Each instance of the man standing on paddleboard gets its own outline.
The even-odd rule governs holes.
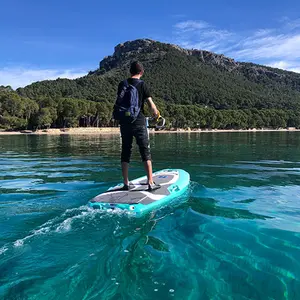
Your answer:
[[[160,188],[160,185],[154,184],[152,176],[152,164],[149,144],[149,140],[144,112],[144,105],[147,103],[154,117],[158,117],[159,113],[153,101],[149,87],[144,81],[140,79],[144,73],[143,65],[139,62],[136,61],[131,64],[130,69],[131,77],[121,82],[118,87],[117,101],[114,107],[114,118],[119,120],[122,140],[122,149],[121,158],[122,174],[124,182],[123,190],[129,190],[131,187],[129,181],[128,173],[130,160],[132,149],[133,137],[135,137],[146,172],[148,180],[148,190],[152,191]]]

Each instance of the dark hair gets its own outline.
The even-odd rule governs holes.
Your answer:
[[[137,61],[135,61],[131,63],[130,70],[131,75],[135,75],[139,74],[144,71],[144,69],[143,65],[139,62]]]

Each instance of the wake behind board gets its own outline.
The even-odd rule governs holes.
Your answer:
[[[111,209],[116,209],[126,210],[138,214],[152,210],[162,205],[166,204],[173,199],[183,194],[188,187],[190,180],[190,176],[186,171],[179,169],[165,169],[153,173],[153,179],[155,183],[161,185],[159,189],[150,192],[146,183],[146,176],[130,181],[135,186],[128,191],[119,190],[122,188],[123,184],[112,187],[107,191],[95,197],[89,201],[89,206],[93,208],[106,210]]]

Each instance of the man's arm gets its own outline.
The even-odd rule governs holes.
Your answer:
[[[159,110],[158,112],[157,108],[152,99],[152,97],[148,97],[147,99],[146,97],[146,101],[150,109],[153,116],[154,117],[158,117],[159,115]]]

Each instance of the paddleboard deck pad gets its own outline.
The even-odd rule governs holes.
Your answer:
[[[130,212],[139,214],[148,211],[152,210],[162,205],[166,204],[173,199],[183,194],[188,187],[190,180],[190,176],[186,171],[179,169],[165,169],[153,173],[153,181],[161,186],[159,189],[152,191],[148,190],[147,180],[146,176],[131,181],[132,186],[129,191],[122,190],[123,184],[119,184],[116,186],[112,187],[107,191],[97,196],[90,200],[88,205],[92,208],[105,210],[114,209],[118,209],[130,211]]]

